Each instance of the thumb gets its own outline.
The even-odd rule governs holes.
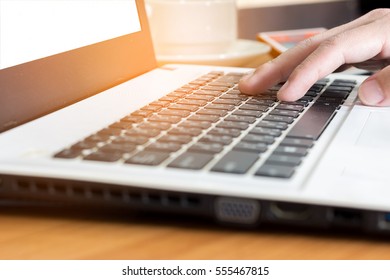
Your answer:
[[[387,66],[370,77],[365,80],[361,85],[359,89],[359,93],[358,94],[360,99],[363,104],[371,106],[390,106],[390,66]]]

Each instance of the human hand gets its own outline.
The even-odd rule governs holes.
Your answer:
[[[333,72],[342,66],[351,65],[372,69],[377,68],[382,68],[364,81],[359,89],[358,95],[363,104],[374,106],[390,106],[390,9],[376,9],[351,22],[334,28],[307,39],[270,61],[262,65],[252,73],[244,77],[239,84],[239,88],[243,93],[252,94],[259,94],[267,89],[280,82],[285,82],[278,93],[278,98],[283,101],[294,101],[302,97],[313,84],[318,80]]]

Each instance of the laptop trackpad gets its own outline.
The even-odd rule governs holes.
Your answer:
[[[379,108],[374,109],[369,107],[364,108],[360,107],[359,109],[360,113],[365,113],[365,122],[360,132],[357,136],[356,140],[351,142],[351,146],[345,163],[345,168],[342,175],[347,177],[351,176],[355,179],[382,180],[390,178],[389,166],[390,156],[390,110],[386,108],[385,109]]]
[[[364,126],[360,135],[357,140],[356,145],[357,146],[372,148],[375,147],[376,150],[383,149],[389,149],[390,145],[390,111],[386,111],[384,112],[370,112],[367,121]]]

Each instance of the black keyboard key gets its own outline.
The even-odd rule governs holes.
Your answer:
[[[290,146],[279,146],[275,149],[274,153],[276,154],[280,154],[297,156],[302,157],[307,155],[307,148]]]
[[[191,86],[187,85],[175,90],[175,93],[181,93],[182,95],[183,97],[183,95],[191,93],[194,90],[192,89],[196,89],[198,87],[196,86]]]
[[[179,122],[183,119],[182,118],[177,116],[161,115],[154,115],[150,117],[149,116],[149,121],[154,122],[161,122],[174,124]]]
[[[317,96],[319,92],[315,91],[313,91],[309,90],[304,96],[316,97]]]
[[[227,89],[228,89],[234,86],[235,85],[234,83],[224,82],[219,81],[217,82],[213,82],[208,85],[210,86],[223,87]]]
[[[267,106],[252,104],[245,104],[241,106],[240,105],[240,109],[245,110],[258,111],[265,112],[270,108]]]
[[[109,128],[120,129],[124,130],[131,129],[134,125],[133,123],[124,121],[119,121],[121,122],[117,122],[110,125]]]
[[[276,115],[268,115],[262,120],[268,121],[279,122],[283,122],[289,124],[291,124],[295,119],[292,117]]]
[[[125,135],[114,139],[112,143],[117,144],[131,144],[140,145],[144,144],[149,141],[149,139],[148,137],[140,136],[135,136]]]
[[[280,104],[275,107],[276,109],[285,110],[290,110],[294,111],[301,112],[303,111],[304,107],[303,105],[291,104],[285,103],[281,103],[283,104]]]
[[[255,174],[257,176],[275,177],[278,178],[289,178],[293,175],[295,168],[295,167],[290,166],[286,166],[269,164],[265,164],[259,168]]]
[[[115,162],[121,159],[123,154],[124,153],[117,152],[113,153],[109,153],[97,151],[97,152],[92,153],[84,157],[84,160],[98,161],[107,162]]]
[[[141,123],[143,121],[143,117],[128,115],[130,116],[127,116],[121,119],[121,121],[125,122],[136,123]]]
[[[208,95],[194,94],[192,94],[188,96],[187,95],[186,99],[193,100],[197,100],[208,101],[208,102],[213,100],[216,97]]]
[[[219,143],[225,145],[227,145],[231,143],[232,141],[232,137],[225,135],[216,135],[206,134],[206,135],[202,137],[199,141],[201,142],[212,143]]]
[[[54,155],[55,158],[72,159],[76,158],[80,156],[82,152],[82,150],[78,150],[66,149],[59,152]]]
[[[217,99],[212,102],[214,104],[224,104],[237,106],[243,102],[239,99]]]
[[[110,135],[96,134],[94,134],[84,139],[85,142],[93,142],[97,143],[101,142],[105,142],[110,139]]]
[[[136,116],[144,118],[148,117],[154,113],[152,111],[144,110],[146,111],[142,110],[138,110],[136,111],[131,114],[132,116]]]
[[[223,95],[219,98],[221,99],[238,100],[244,101],[249,99],[249,97],[244,95],[240,95],[230,94],[227,93]]]
[[[70,149],[74,150],[78,150],[91,149],[95,148],[97,144],[96,142],[80,141],[82,142],[75,143],[77,144],[72,145]]]
[[[230,136],[234,138],[239,136],[241,134],[241,130],[228,128],[223,128],[218,127],[214,128],[207,133],[210,135],[222,135]]]
[[[232,114],[234,115],[247,116],[259,118],[262,116],[262,113],[258,111],[245,110],[239,109],[235,111]]]
[[[249,100],[245,103],[248,104],[261,105],[269,107],[272,107],[275,103],[275,102],[271,100],[268,100],[260,99],[253,98]]]
[[[177,143],[184,144],[188,143],[192,141],[192,136],[186,135],[165,135],[158,139],[159,142],[172,142]]]
[[[114,128],[107,128],[103,129],[97,132],[97,134],[102,135],[117,136],[121,134],[122,133],[122,129]]]
[[[211,122],[203,121],[195,121],[187,120],[185,121],[179,125],[179,127],[194,128],[205,129],[209,128],[212,124]]]
[[[224,146],[222,144],[214,143],[205,143],[200,142],[196,143],[189,148],[188,151],[193,152],[197,152],[210,153],[214,154],[219,153],[223,150]]]
[[[160,129],[148,129],[136,128],[132,128],[134,129],[127,130],[125,133],[125,135],[132,136],[141,136],[150,138],[155,137],[161,133]]]
[[[231,111],[235,109],[236,107],[232,105],[226,104],[210,104],[205,107],[206,109],[219,110],[224,110]]]
[[[302,158],[301,157],[286,155],[276,154],[272,154],[267,160],[265,164],[278,165],[297,166],[302,162]]]
[[[343,98],[333,97],[329,97],[321,96],[316,100],[316,104],[325,103],[333,103],[338,105],[343,103],[344,99]]]
[[[222,121],[216,126],[219,128],[226,128],[231,129],[246,130],[249,126],[249,124],[245,122],[240,122],[226,121]]]
[[[220,118],[219,116],[207,115],[193,115],[188,118],[188,120],[193,121],[197,121],[204,122],[202,121],[210,122],[214,123],[218,121]]]
[[[152,143],[148,146],[144,149],[146,150],[149,151],[156,151],[167,152],[169,153],[178,151],[181,147],[181,145],[176,143],[162,142],[156,142]]]
[[[201,169],[209,162],[213,159],[214,155],[203,153],[185,152],[185,153],[181,155],[170,163],[167,167],[172,167],[176,168],[187,169],[197,170]]]
[[[354,87],[357,83],[357,81],[355,80],[349,80],[338,79],[334,80],[331,84],[331,86],[350,86]]]
[[[306,138],[316,140],[318,139],[331,120],[334,115],[337,108],[336,106],[321,104],[313,104],[298,121],[292,128],[288,135],[289,137]]]
[[[256,143],[240,141],[234,148],[234,150],[239,150],[243,151],[259,153],[263,153],[267,150],[268,146],[267,144],[263,143]]]
[[[185,99],[185,98],[180,100],[176,103],[182,105],[196,106],[199,107],[203,106],[207,104],[207,102],[202,100],[193,100]]]
[[[257,127],[267,128],[283,130],[287,129],[288,125],[289,124],[278,122],[274,122],[268,121],[262,120],[264,121],[260,121],[257,125]]]
[[[168,107],[169,110],[173,109],[171,110],[183,110],[193,112],[197,110],[198,110],[199,107],[194,105],[177,104],[173,104]]]
[[[166,110],[159,112],[159,115],[177,116],[183,118],[187,117],[189,116],[191,112],[186,110],[180,110],[166,109]]]
[[[275,142],[275,137],[267,135],[266,135],[249,134],[245,136],[242,141],[249,142],[255,142],[264,143],[269,145]]]
[[[255,127],[249,132],[252,134],[267,135],[275,137],[279,137],[281,134],[281,130],[277,129],[266,128],[262,127]]]
[[[352,85],[335,85],[333,82],[331,85],[327,87],[326,91],[336,92],[343,91],[351,92],[354,86]]]
[[[201,109],[195,114],[200,115],[208,115],[221,117],[225,116],[228,112],[227,110],[223,110],[209,109]]]
[[[193,93],[193,94],[198,95],[203,95],[217,97],[221,95],[222,93],[218,91],[203,90],[203,87],[202,90],[198,90]]]
[[[168,130],[172,125],[171,123],[157,122],[146,122],[139,124],[137,127],[141,129],[152,130],[156,130],[154,129],[161,130]]]
[[[296,138],[286,137],[280,144],[280,145],[285,146],[295,146],[300,147],[311,148],[313,145],[313,140],[309,139],[300,138]]]
[[[136,145],[129,143],[124,143],[120,144],[114,143],[109,143],[99,148],[99,151],[105,153],[128,153],[132,152],[136,149]]]
[[[196,128],[178,127],[172,129],[167,133],[170,135],[181,135],[196,136],[200,135],[202,133],[202,129]]]
[[[348,91],[331,91],[325,90],[322,94],[321,96],[324,97],[333,97],[337,98],[346,99],[348,96],[350,92]]]
[[[250,152],[238,151],[235,150],[228,153],[211,169],[212,171],[228,173],[242,174],[246,173],[253,164],[258,160],[259,156],[256,154]]]
[[[202,90],[214,91],[221,92],[226,92],[224,91],[228,90],[229,87],[219,86],[211,86],[210,85],[202,87]]]
[[[225,118],[226,121],[241,122],[245,122],[250,124],[255,122],[256,120],[256,118],[255,117],[247,116],[234,115],[230,115]]]
[[[125,162],[129,164],[137,164],[144,165],[155,166],[160,164],[169,157],[169,153],[167,152],[147,151],[142,151],[134,155],[127,160]]]
[[[299,116],[299,112],[296,111],[286,110],[275,109],[273,110],[268,114],[272,115],[285,116],[295,118],[298,116]]]
[[[314,97],[308,96],[303,96],[303,97],[297,100],[297,102],[302,102],[302,103],[306,102],[310,102],[314,100]]]

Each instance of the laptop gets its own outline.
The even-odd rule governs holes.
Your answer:
[[[79,205],[102,206],[194,216],[224,224],[251,227],[278,224],[326,229],[345,228],[368,233],[390,233],[390,177],[388,169],[390,154],[390,109],[362,106],[357,99],[357,88],[366,76],[334,73],[319,81],[297,102],[285,103],[275,99],[280,84],[257,96],[247,96],[239,92],[237,84],[243,74],[251,70],[242,68],[177,64],[157,66],[143,0],[91,1],[33,1],[1,0],[0,77],[0,196],[2,200],[41,201]]]

